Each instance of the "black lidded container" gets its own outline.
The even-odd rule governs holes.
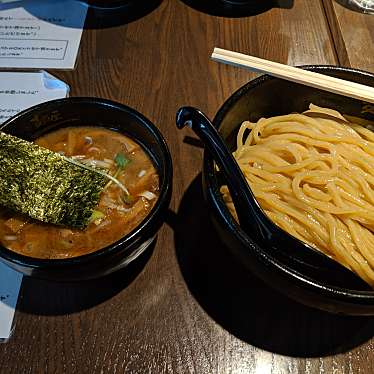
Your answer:
[[[92,6],[100,8],[104,8],[108,9],[119,8],[127,5],[131,3],[133,0],[80,0]]]
[[[159,175],[160,186],[158,199],[154,207],[140,224],[127,235],[118,241],[100,250],[81,256],[65,259],[37,259],[21,255],[7,249],[0,245],[0,260],[24,275],[56,281],[72,281],[96,278],[106,275],[127,265],[141,254],[153,241],[164,220],[165,213],[170,203],[172,187],[172,160],[166,142],[155,125],[142,115],[130,107],[107,100],[96,98],[68,98],[55,100],[40,104],[21,112],[7,121],[1,126],[0,130],[15,136],[31,141],[47,133],[64,127],[79,126],[97,126],[113,130],[126,135],[140,144],[152,160]]]
[[[348,282],[344,279],[326,279],[324,271],[316,268],[305,273],[305,268],[298,268],[293,258],[285,256],[281,251],[277,252],[268,248],[261,248],[251,237],[250,233],[245,233],[232,217],[223,200],[219,190],[225,179],[215,169],[212,157],[205,150],[203,169],[203,187],[205,199],[210,209],[212,219],[220,237],[235,257],[253,273],[275,289],[303,304],[330,312],[355,315],[374,315],[374,291],[357,277],[357,282]],[[230,148],[234,151],[237,131],[243,120],[256,121],[260,118],[305,111],[311,103],[320,106],[335,109],[342,113],[374,121],[374,105],[265,75],[263,75],[240,88],[226,101],[218,111],[213,122]],[[374,74],[351,69],[332,66],[304,66],[305,69],[374,87]]]

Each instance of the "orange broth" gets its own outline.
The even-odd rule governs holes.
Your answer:
[[[51,259],[60,259],[74,257],[90,253],[107,246],[118,240],[130,232],[145,218],[157,201],[159,186],[159,178],[151,160],[139,144],[119,133],[99,127],[72,127],[58,130],[38,138],[35,143],[50,150],[61,153],[91,166],[95,164],[107,173],[113,175],[117,172],[117,179],[126,187],[130,194],[130,199],[123,199],[124,193],[118,185],[113,183],[106,187],[101,194],[99,204],[95,209],[96,215],[84,230],[68,228],[49,224],[45,224],[24,216],[17,215],[13,212],[3,211],[0,216],[0,241],[2,245],[18,253],[36,258]],[[118,173],[118,166],[114,160],[119,153],[130,162]]]

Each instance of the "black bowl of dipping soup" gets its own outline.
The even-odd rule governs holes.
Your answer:
[[[261,247],[248,232],[244,232],[231,214],[222,197],[220,187],[226,183],[224,177],[217,169],[209,152],[205,151],[203,167],[203,185],[204,197],[211,213],[211,217],[218,234],[232,254],[254,274],[278,291],[295,300],[309,306],[330,312],[354,315],[374,315],[374,290],[358,277],[351,277],[347,279],[335,279],[328,276],[328,271],[315,266],[298,265],[292,254],[292,247],[284,251]],[[323,107],[334,109],[342,113],[372,121],[374,117],[374,105],[265,75],[263,75],[240,88],[220,107],[213,122],[231,150],[235,150],[237,132],[241,124],[247,120],[254,122],[264,118],[293,113],[301,113],[307,109],[310,103]],[[330,66],[304,66],[305,69],[374,87],[374,74],[353,69]]]
[[[170,203],[172,188],[172,160],[166,142],[157,127],[141,114],[129,107],[115,102],[98,98],[82,98],[78,97],[51,101],[37,105],[19,113],[1,126],[1,131],[32,142],[45,135],[67,128],[79,128],[92,127],[121,134],[138,144],[151,161],[158,176],[158,197],[153,206],[144,218],[129,232],[122,237],[106,246],[89,253],[67,258],[36,258],[7,249],[4,245],[0,245],[0,260],[9,266],[25,275],[29,276],[57,281],[70,281],[90,279],[104,276],[124,267],[134,260],[150,246],[156,239],[157,233],[163,223],[165,213]]]

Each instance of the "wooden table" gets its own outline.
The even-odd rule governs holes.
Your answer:
[[[344,64],[373,71],[373,17],[347,11],[330,0],[311,0],[284,1],[283,8],[275,8],[246,18],[223,18],[202,13],[178,0],[164,0],[154,11],[133,22],[108,28],[85,30],[76,70],[54,73],[71,85],[71,96],[100,96],[124,103],[142,112],[160,128],[170,147],[174,164],[174,192],[169,213],[154,248],[129,268],[105,279],[79,284],[55,284],[24,278],[17,310],[14,334],[8,343],[0,345],[0,373],[8,373],[305,373],[374,373],[374,319],[335,316],[304,307],[277,293],[252,277],[230,255],[217,238],[208,219],[202,200],[200,184],[202,149],[185,142],[187,131],[177,131],[175,125],[175,112],[181,105],[195,105],[212,117],[228,95],[255,76],[248,72],[212,62],[208,59],[214,46],[235,50],[288,64]],[[348,22],[360,25],[360,35],[365,35],[367,48],[362,39],[349,39]]]

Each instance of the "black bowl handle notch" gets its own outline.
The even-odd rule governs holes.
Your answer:
[[[263,214],[255,198],[252,193],[240,168],[215,128],[207,117],[200,111],[192,107],[183,107],[178,110],[176,122],[179,129],[187,126],[191,128],[201,140],[206,148],[211,154],[220,169],[225,175],[227,180],[227,184],[237,213],[240,225],[244,231],[250,233],[260,242],[267,241],[272,237],[272,234],[264,224],[261,219]]]

